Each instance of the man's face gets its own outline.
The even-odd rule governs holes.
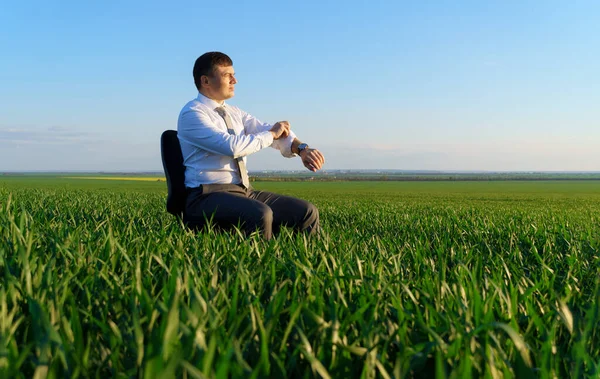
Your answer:
[[[221,101],[232,98],[234,95],[234,87],[237,82],[233,66],[215,66],[212,75],[207,76],[208,82],[206,87],[206,95],[210,98],[216,101]]]

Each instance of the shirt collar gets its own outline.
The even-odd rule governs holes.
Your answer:
[[[220,106],[226,107],[226,105],[224,101],[222,105],[218,103],[218,102],[203,95],[202,93],[198,92],[198,95],[197,100],[201,103],[209,107],[214,110],[215,108],[222,107]]]

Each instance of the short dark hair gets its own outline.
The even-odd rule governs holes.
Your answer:
[[[215,66],[232,66],[233,63],[230,57],[223,53],[219,52],[207,52],[196,59],[193,70],[194,83],[199,91],[201,87],[201,76],[207,76],[212,75]]]

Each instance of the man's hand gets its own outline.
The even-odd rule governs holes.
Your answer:
[[[300,156],[305,167],[311,171],[315,172],[320,169],[321,169],[325,161],[324,156],[316,149],[308,148],[300,152]]]
[[[277,140],[281,138],[286,138],[289,134],[290,129],[290,125],[288,121],[280,121],[276,123],[275,123],[271,129],[270,131],[273,135],[273,139]]]

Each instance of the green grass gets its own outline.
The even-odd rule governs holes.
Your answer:
[[[271,242],[230,233],[201,232],[195,236],[164,211],[165,183],[76,179],[0,178],[0,377],[261,377],[437,377],[506,376],[571,377],[600,376],[600,182],[458,182],[256,183],[254,187],[302,197],[318,205],[325,233],[313,239],[285,232]]]

